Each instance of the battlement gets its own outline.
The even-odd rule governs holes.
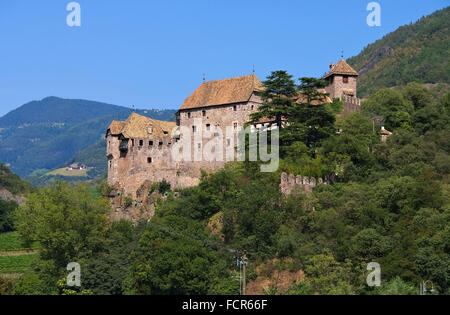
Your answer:
[[[313,188],[319,185],[323,184],[328,185],[333,182],[333,179],[328,176],[321,178],[317,179],[313,177],[308,177],[299,175],[297,176],[283,172],[281,176],[281,181],[280,186],[282,193],[286,195],[290,195],[297,187],[302,187],[307,192],[312,192]]]
[[[351,113],[360,111],[361,107],[361,100],[358,98],[353,96],[345,95],[342,97],[343,105],[343,110],[342,114],[343,116],[347,115]]]

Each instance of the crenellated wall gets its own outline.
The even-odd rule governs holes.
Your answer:
[[[344,116],[345,116],[351,113],[360,111],[361,107],[361,101],[359,98],[345,95],[342,98],[344,105],[343,111],[341,115]]]
[[[321,184],[329,185],[332,181],[329,177],[321,178],[317,179],[313,177],[304,177],[300,175],[297,176],[283,172],[281,176],[281,180],[280,187],[283,194],[289,195],[299,188],[303,189],[307,192],[312,192],[313,188]]]

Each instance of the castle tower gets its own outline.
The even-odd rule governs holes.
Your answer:
[[[326,88],[327,93],[329,93],[331,99],[338,98],[342,100],[343,96],[357,97],[357,79],[359,75],[347,62],[342,59],[335,65],[333,62],[330,66],[330,70],[324,78],[329,84]]]

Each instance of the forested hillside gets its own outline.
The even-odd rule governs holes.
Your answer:
[[[348,59],[348,63],[360,73],[358,92],[360,97],[366,97],[383,87],[403,86],[410,82],[431,83],[441,83],[450,84],[450,6],[421,19],[415,23],[403,26],[367,47],[357,56]]]
[[[4,164],[0,163],[0,233],[8,232],[13,230],[13,214],[14,210],[18,207],[18,203],[23,201],[24,195],[33,191],[32,185],[27,182],[22,180],[18,175],[12,173]]]
[[[0,118],[0,161],[10,164],[13,171],[21,176],[26,176],[38,170],[37,174],[41,174],[47,171],[66,166],[75,159],[77,154],[100,141],[104,136],[107,127],[112,120],[125,120],[131,112],[130,108],[83,100],[70,100],[52,97],[28,103]],[[162,120],[174,120],[175,110],[139,110],[139,114]],[[100,161],[106,161],[104,157],[94,153],[92,157],[86,158],[93,160],[95,166],[101,165]],[[103,172],[104,168],[92,172],[98,174]]]
[[[187,189],[169,189],[166,184],[155,185],[148,193],[150,199],[156,201],[156,215],[150,222],[144,221],[136,227],[125,221],[110,224],[105,215],[111,210],[105,197],[112,191],[103,183],[95,187],[84,184],[72,186],[62,182],[42,189],[31,195],[26,204],[17,211],[15,221],[18,231],[27,242],[39,241],[43,248],[31,269],[15,282],[9,293],[18,294],[239,294],[235,257],[245,251],[249,260],[247,279],[249,286],[268,294],[418,294],[420,281],[432,280],[438,294],[450,294],[450,136],[450,92],[435,100],[425,86],[412,83],[399,90],[381,89],[363,103],[361,112],[336,120],[337,104],[287,104],[290,99],[279,97],[267,99],[260,115],[278,112],[282,107],[289,124],[281,130],[280,168],[272,173],[261,173],[260,162],[229,163],[226,168],[214,174],[205,174],[199,186]],[[319,185],[311,192],[299,190],[287,196],[280,191],[281,172],[317,177],[335,174],[336,180],[329,185]],[[264,83],[268,91],[282,95],[296,85],[285,71],[277,71]],[[64,280],[68,261],[78,261],[84,270],[82,287],[77,289],[65,287]],[[367,266],[371,261],[381,264],[382,286],[373,288],[366,285]],[[298,88],[311,99],[323,82],[305,77]],[[394,133],[383,143],[379,133],[382,125]]]

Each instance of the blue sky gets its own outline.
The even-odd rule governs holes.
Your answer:
[[[210,80],[250,74],[254,65],[258,76],[261,80],[273,70],[285,69],[297,77],[324,75],[331,61],[338,61],[343,49],[346,58],[357,54],[366,46],[402,25],[407,24],[448,5],[449,0],[379,0],[381,7],[381,27],[369,27],[366,22],[367,14],[366,7],[370,0],[330,0],[312,1],[290,0],[166,0],[162,1],[136,0],[78,0],[81,7],[81,27],[69,27],[66,23],[68,0],[0,0],[0,116],[27,102],[50,96],[87,99],[140,108],[176,109],[201,82],[203,73]]]

